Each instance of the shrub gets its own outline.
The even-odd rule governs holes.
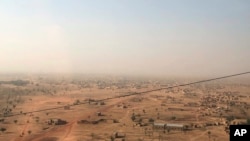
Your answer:
[[[174,116],[172,116],[171,119],[174,120],[177,118]]]
[[[154,120],[155,119],[151,118],[150,117],[149,122],[154,122]]]
[[[131,117],[132,122],[133,121],[137,118],[133,115]]]
[[[248,118],[246,124],[249,125],[250,125],[250,118]]]

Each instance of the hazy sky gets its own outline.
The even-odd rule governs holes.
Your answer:
[[[214,74],[218,75],[236,73],[250,70],[250,0],[244,0],[130,0],[0,0],[0,72],[59,72],[98,73],[134,74],[157,75],[209,75]]]

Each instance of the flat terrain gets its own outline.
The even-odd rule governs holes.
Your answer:
[[[171,86],[183,83],[191,82],[193,80],[166,80],[102,76],[95,77],[85,76],[74,76],[27,75],[23,76],[0,76],[0,127],[2,132],[0,134],[0,140],[19,141],[79,141],[96,140],[101,141],[118,140],[137,141],[141,140],[148,141],[154,140],[189,141],[229,141],[228,128],[229,124],[245,124],[250,117],[250,83],[231,80],[223,80],[157,91],[145,94],[117,98],[104,101],[97,100],[113,97],[121,96],[133,92],[140,92],[148,90],[160,88],[164,86]],[[48,110],[39,111],[46,108]],[[172,124],[172,127],[166,126]]]

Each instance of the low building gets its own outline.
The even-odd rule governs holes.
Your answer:
[[[186,125],[180,124],[165,123],[154,123],[153,126],[153,130],[184,130],[188,127]]]
[[[179,130],[183,130],[185,126],[182,124],[166,124],[165,128],[166,126],[166,129],[172,129]]]
[[[166,124],[164,123],[153,123],[153,130],[165,130],[166,126]]]

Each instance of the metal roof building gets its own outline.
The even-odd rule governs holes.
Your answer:
[[[185,126],[181,124],[166,124],[166,127],[179,128],[183,128]]]
[[[163,127],[167,124],[163,123],[154,123],[153,125],[156,126]]]

